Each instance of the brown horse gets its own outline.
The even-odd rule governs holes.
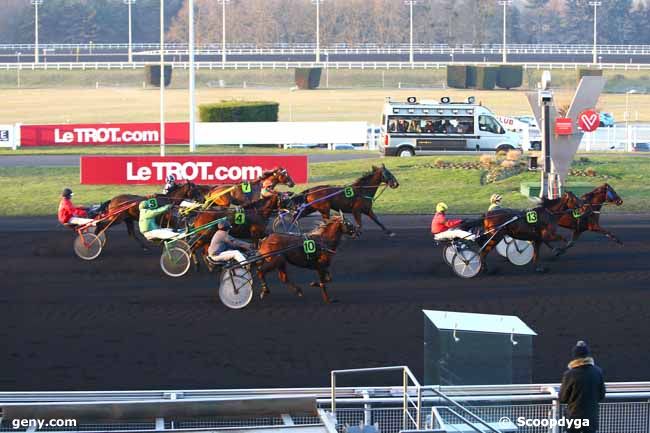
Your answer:
[[[581,196],[580,199],[584,204],[574,213],[568,214],[563,214],[560,218],[558,223],[560,227],[566,228],[572,230],[572,235],[570,240],[562,252],[573,246],[583,232],[590,231],[600,233],[622,246],[622,243],[614,234],[600,226],[599,221],[602,206],[606,203],[613,203],[619,206],[623,204],[623,201],[609,184],[605,183],[592,191]]]
[[[379,187],[384,184],[392,189],[396,188],[400,185],[394,175],[383,164],[379,167],[373,166],[371,171],[367,173],[348,186],[337,186],[323,185],[310,188],[292,197],[290,201],[294,210],[298,209],[300,218],[315,212],[320,213],[324,221],[329,220],[330,210],[336,210],[352,214],[358,227],[359,234],[362,228],[362,214],[368,215],[387,235],[395,235],[381,223],[373,211],[372,207]]]
[[[302,290],[289,280],[287,272],[287,263],[299,267],[317,270],[319,282],[312,282],[311,286],[320,288],[324,303],[331,303],[325,284],[332,281],[329,266],[343,235],[354,237],[358,235],[357,229],[341,213],[325,222],[305,236],[279,233],[272,233],[260,243],[258,254],[265,257],[262,264],[258,266],[257,273],[262,285],[261,297],[263,298],[270,293],[264,276],[273,269],[277,269],[280,280],[299,296],[303,296]],[[310,249],[307,243],[311,243],[314,249]]]
[[[211,188],[205,195],[206,200],[210,200],[214,196],[213,203],[215,206],[246,205],[258,200],[262,197],[262,190],[265,188],[272,192],[277,185],[285,185],[289,187],[295,186],[295,183],[285,168],[279,167],[272,170],[266,171],[257,179],[248,183],[243,183],[235,185],[221,185]],[[246,190],[249,186],[250,190]]]
[[[149,198],[156,198],[160,206],[171,204],[177,204],[186,199],[193,200],[204,200],[197,185],[190,182],[186,182],[175,187],[167,194],[155,194],[147,197],[143,196],[127,194],[118,195],[107,202],[107,211],[109,214],[118,210],[128,204],[135,203],[135,205],[116,213],[116,217],[112,224],[124,222],[127,228],[128,235],[135,240],[144,250],[148,249],[145,242],[137,236],[134,227],[134,222],[139,220],[139,208],[137,204]],[[101,222],[97,224],[97,231],[103,229],[105,222]]]
[[[227,217],[232,227],[230,234],[236,238],[251,239],[255,247],[263,237],[267,235],[267,228],[270,217],[279,209],[281,201],[281,194],[274,193],[269,196],[238,209],[229,208],[215,209],[197,212],[192,223],[195,228],[204,225],[221,218]],[[192,251],[193,261],[198,271],[199,263],[197,253],[203,256],[207,255],[207,248],[217,228],[216,226],[205,230],[193,245]]]
[[[483,221],[483,227],[484,233],[478,243],[487,242],[485,247],[481,252],[482,259],[507,235],[515,239],[533,241],[534,251],[533,261],[536,271],[541,272],[546,271],[539,259],[539,250],[542,243],[548,244],[553,241],[562,241],[566,243],[565,239],[556,232],[559,219],[579,207],[581,203],[577,197],[572,192],[566,192],[558,199],[543,199],[538,207],[524,211],[505,209],[496,210],[486,215]]]

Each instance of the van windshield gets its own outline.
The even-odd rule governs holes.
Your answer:
[[[481,115],[479,118],[479,131],[490,132],[496,134],[503,134],[506,132],[503,128],[493,117],[485,115]]]

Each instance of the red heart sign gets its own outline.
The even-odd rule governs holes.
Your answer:
[[[589,109],[582,112],[578,117],[578,124],[581,129],[585,132],[591,132],[596,130],[599,126],[600,121],[600,117],[598,113],[591,109]]]

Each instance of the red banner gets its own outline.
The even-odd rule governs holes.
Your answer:
[[[571,135],[573,132],[573,122],[571,118],[556,118],[555,123],[555,133],[558,135]]]
[[[230,184],[257,179],[263,171],[279,167],[285,168],[295,183],[306,183],[308,179],[308,161],[307,156],[177,156],[161,157],[139,156],[81,156],[80,169],[80,184],[148,184],[163,185],[167,175],[172,174],[179,180],[186,180],[200,184]]]
[[[73,124],[51,125],[24,125],[20,126],[21,139],[21,146],[25,147],[34,146],[87,146],[110,145],[154,145],[160,143],[160,123],[108,123],[106,124]],[[170,144],[187,144],[189,140],[189,122],[170,122],[165,124],[165,143]]]

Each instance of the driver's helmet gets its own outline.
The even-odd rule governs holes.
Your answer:
[[[231,225],[229,221],[227,220],[225,220],[218,223],[218,229],[221,230],[227,231],[231,229]]]
[[[448,210],[448,205],[443,202],[439,202],[436,206],[436,212],[444,212]]]
[[[69,199],[72,197],[73,193],[71,189],[69,188],[65,188],[62,192],[61,196],[65,198]]]
[[[495,194],[497,193],[491,195],[490,202],[494,204],[500,203],[502,199],[502,196],[499,194]]]
[[[169,184],[174,184],[176,180],[176,177],[172,174],[168,174],[166,178],[166,183]]]

